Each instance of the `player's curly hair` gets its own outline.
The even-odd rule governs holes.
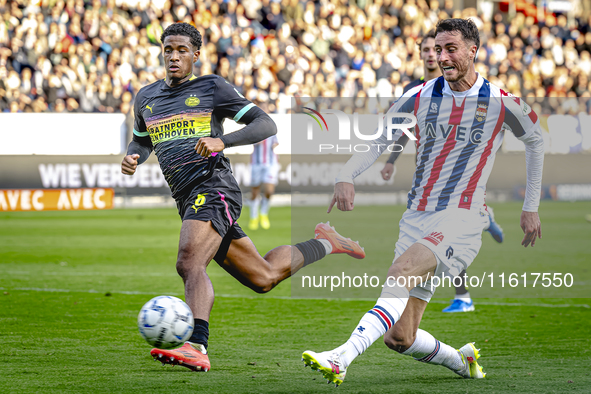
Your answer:
[[[161,36],[161,42],[163,43],[165,38],[169,36],[185,36],[189,37],[192,45],[198,50],[200,50],[202,43],[202,38],[200,33],[195,27],[190,24],[184,23],[174,23],[165,29]]]
[[[431,38],[435,39],[436,34],[436,30],[435,29],[431,29],[424,35],[420,41],[417,41],[417,44],[420,50],[423,42],[429,38]]]
[[[480,46],[479,32],[475,23],[470,19],[455,19],[449,19],[441,20],[437,23],[436,30],[436,34],[444,32],[460,32],[464,40],[473,42],[479,50]]]

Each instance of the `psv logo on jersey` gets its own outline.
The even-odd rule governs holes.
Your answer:
[[[478,122],[482,122],[486,119],[487,113],[488,105],[484,104],[477,104],[477,108],[476,110],[475,117]]]
[[[194,107],[200,104],[200,99],[194,95],[190,95],[185,101],[185,105],[190,107]]]

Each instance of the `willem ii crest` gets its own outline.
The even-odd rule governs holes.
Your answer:
[[[487,113],[488,105],[484,104],[477,104],[477,108],[476,110],[475,117],[478,122],[482,122],[486,119]]]

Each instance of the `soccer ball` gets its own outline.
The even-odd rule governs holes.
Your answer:
[[[149,344],[157,348],[164,349],[172,349],[180,346],[189,339],[193,331],[193,315],[190,308],[185,302],[178,298],[170,296],[158,296],[147,302],[142,308],[138,317],[138,327],[141,335]]]

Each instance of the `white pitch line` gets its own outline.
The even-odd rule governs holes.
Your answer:
[[[14,276],[27,276],[29,277],[34,276],[39,277],[39,275],[52,276],[90,276],[95,277],[99,276],[104,277],[131,277],[129,276],[138,277],[178,277],[178,273],[142,272],[144,273],[130,272],[122,272],[100,273],[89,271],[85,272],[81,271],[69,272],[65,270],[59,270],[61,271],[47,272],[35,273],[27,271],[6,271],[4,274]]]
[[[514,303],[492,302],[485,302],[475,301],[475,305],[496,306],[531,306],[553,308],[580,307],[581,308],[591,308],[588,304],[554,304],[532,303]],[[448,301],[433,300],[429,302],[431,303],[444,304],[448,304]]]
[[[76,290],[64,289],[46,288],[24,287],[14,288],[10,289],[8,288],[0,287],[0,290],[13,291],[26,291],[45,292],[68,293],[78,293],[97,294],[108,293],[112,294],[135,295],[151,295],[156,294],[153,292],[124,291],[100,291],[92,289],[88,290]],[[168,295],[182,296],[180,295],[184,295],[180,293],[169,292]]]
[[[51,276],[70,276],[74,277],[81,276],[90,276],[95,277],[99,276],[104,277],[173,277],[180,277],[176,272],[169,272],[165,273],[159,272],[121,272],[99,273],[91,271],[74,271],[69,272],[67,270],[62,270],[50,272],[45,272],[15,271],[3,271],[4,274],[17,277],[19,276],[30,277],[34,276],[38,278],[40,275]],[[210,277],[227,276],[226,272],[213,272],[208,274]]]
[[[476,305],[493,306],[501,306],[524,307],[531,306],[549,308],[567,308],[572,307],[589,309],[591,306],[587,304],[556,304],[534,303],[517,303],[476,301]],[[71,293],[76,293],[99,294],[104,292],[93,289],[87,290],[77,290],[46,288],[22,287],[9,289],[9,288],[0,287],[0,290],[7,291],[25,291],[48,292]],[[335,300],[328,298],[297,298],[286,296],[255,296],[231,294],[216,294],[215,296],[219,298],[265,299],[288,300]],[[127,291],[103,291],[111,294],[134,295],[158,295],[157,293],[151,292]],[[338,301],[375,301],[375,298],[339,298]],[[434,304],[448,304],[448,301],[438,300],[430,300]],[[183,293],[167,292],[167,295],[182,296]]]

